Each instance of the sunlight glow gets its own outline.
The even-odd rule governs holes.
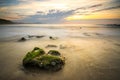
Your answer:
[[[119,19],[120,17],[120,11],[116,9],[114,10],[110,11],[112,10],[98,12],[97,13],[93,13],[86,15],[72,15],[65,18],[63,19],[70,21],[75,20],[88,19]]]

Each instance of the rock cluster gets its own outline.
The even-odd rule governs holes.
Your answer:
[[[44,50],[37,47],[35,47],[32,51],[27,53],[23,60],[23,65],[26,69],[27,67],[31,68],[35,68],[48,70],[52,71],[56,71],[62,69],[62,68],[65,63],[65,58],[61,56],[60,52],[59,52],[55,50],[51,50],[47,53],[46,54]]]
[[[42,38],[46,36],[43,35],[26,35],[28,36],[21,37],[18,41],[22,42],[35,38]]]

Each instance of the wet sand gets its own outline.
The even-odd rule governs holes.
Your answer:
[[[91,37],[84,34],[87,37],[76,37],[70,36],[65,38],[61,38],[54,40],[50,40],[49,38],[45,38],[33,40],[30,40],[23,42],[12,41],[0,42],[0,80],[119,80],[120,78],[119,73],[120,75],[120,37],[109,37],[111,36],[105,37]],[[22,60],[25,55],[28,51],[30,51],[35,47],[39,47],[45,49],[46,52],[51,49],[59,50],[60,51],[62,55],[66,57],[66,63],[63,69],[57,72],[37,71],[30,71],[23,68],[22,64]],[[48,44],[57,45],[58,47],[45,48]],[[62,49],[60,49],[60,45],[64,46],[64,48]]]
[[[120,71],[120,28],[98,28],[97,26],[93,28],[77,26],[70,26],[64,27],[64,24],[63,26],[59,28],[59,24],[58,27],[50,27],[50,25],[47,26],[49,27],[42,26],[44,27],[39,27],[42,25],[33,26],[35,25],[29,26],[31,25],[25,26],[17,25],[13,26],[13,25],[8,26],[4,25],[6,26],[0,26],[0,80],[120,80],[120,75],[119,77]],[[61,70],[56,72],[52,72],[40,70],[32,70],[32,71],[24,69],[22,65],[22,61],[27,52],[32,50],[35,47],[39,47],[43,49],[47,52],[52,49],[58,50],[66,59],[65,65],[64,66]],[[21,42],[17,41],[22,37],[25,37],[29,35],[39,35],[39,36],[43,35],[46,37],[38,38],[33,38],[29,40]],[[56,37],[58,37],[54,40],[49,39],[50,36]],[[50,47],[47,45],[54,45],[58,47]]]

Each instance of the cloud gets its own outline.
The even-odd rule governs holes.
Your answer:
[[[102,6],[102,4],[97,4],[93,5],[88,7],[89,8],[94,8]]]
[[[88,0],[1,0],[0,3],[0,19],[1,17],[6,18],[8,18],[12,20],[15,19],[19,21],[34,22],[52,23],[57,23],[66,21],[66,18],[69,17],[76,17],[80,18],[84,16],[87,16],[95,14],[99,12],[111,10],[115,9],[119,9],[120,5],[119,7],[120,0]]]
[[[92,18],[98,19],[105,18],[120,18],[119,14],[120,16],[120,13],[116,12],[118,13],[114,12],[114,9],[118,9],[119,12],[120,9],[120,7],[119,3],[120,5],[120,0],[118,0],[112,1],[114,0],[111,1],[98,4],[83,6],[85,7],[80,7],[76,9],[75,9],[74,13],[75,12],[74,14],[69,16],[66,18],[64,19],[69,20],[76,20],[87,19],[91,19],[89,18],[93,19]],[[105,14],[102,13],[102,11],[105,11]],[[107,16],[102,16],[105,15]],[[110,15],[112,16],[109,16]]]
[[[93,11],[94,12],[98,12],[108,10],[116,9],[120,8],[120,5],[116,6],[114,6],[101,9]]]
[[[44,23],[58,23],[56,22],[60,23],[65,21],[65,18],[69,16],[74,14],[77,10],[81,10],[82,8],[82,10],[90,8],[98,7],[102,5],[100,4],[94,4],[96,5],[92,5],[78,8],[67,11],[62,11],[54,9],[49,10],[47,13],[44,13],[44,11],[37,11],[35,15],[32,15],[24,19],[23,21],[27,21],[31,22],[36,21],[34,22],[38,21]],[[78,15],[89,15],[89,13],[81,13]]]
[[[37,11],[36,14],[31,16],[27,17],[21,21],[35,22],[49,23],[60,23],[64,22],[64,17],[66,17],[73,14],[73,10],[67,11],[51,10],[49,10],[49,13],[43,15],[42,13],[44,12]]]
[[[95,12],[99,12],[107,10],[119,9],[120,7],[120,0],[113,0],[115,1],[111,0],[113,1],[107,2],[102,4],[103,6],[97,9],[92,11],[94,13]]]

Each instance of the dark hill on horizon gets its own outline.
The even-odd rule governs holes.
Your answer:
[[[0,24],[13,24],[15,23],[9,20],[4,19],[0,19]]]
[[[23,22],[14,22],[10,20],[2,19],[0,19],[0,24],[43,24],[40,22],[33,22],[35,23],[29,22],[25,22],[27,23]]]

